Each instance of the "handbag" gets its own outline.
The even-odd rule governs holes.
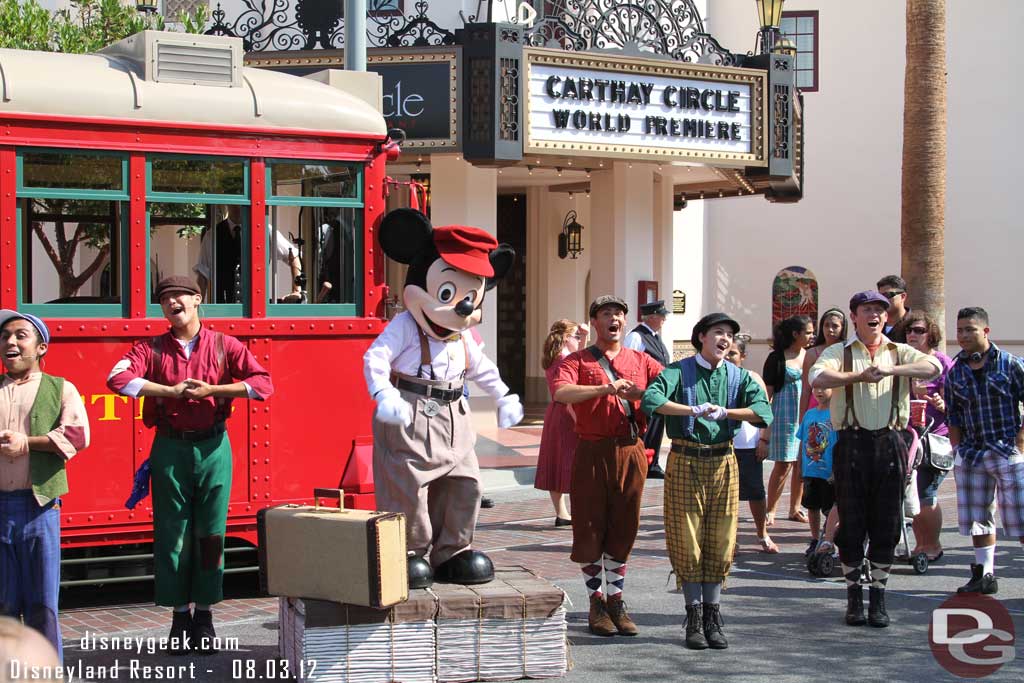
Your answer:
[[[951,470],[954,464],[955,457],[955,453],[949,438],[945,436],[929,433],[926,438],[927,450],[927,458],[930,465],[936,469],[945,472]]]

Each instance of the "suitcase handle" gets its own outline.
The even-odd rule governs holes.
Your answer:
[[[313,492],[314,500],[314,509],[320,509],[320,498],[326,498],[334,499],[338,500],[338,509],[344,509],[344,492],[342,489],[328,488],[314,488]]]

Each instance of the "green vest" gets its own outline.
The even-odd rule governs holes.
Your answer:
[[[66,462],[62,455],[50,452],[30,450],[30,470],[33,493],[40,505],[44,505],[56,498],[68,492],[68,487],[65,466]],[[64,379],[43,373],[41,376],[39,389],[30,413],[30,436],[44,436],[54,429],[60,420]]]

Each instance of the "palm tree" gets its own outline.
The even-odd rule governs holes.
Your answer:
[[[901,235],[902,275],[908,284],[914,307],[924,310],[945,331],[944,273],[944,235],[946,166],[946,0],[906,0],[906,59],[903,134]]]

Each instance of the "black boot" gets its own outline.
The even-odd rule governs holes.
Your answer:
[[[433,583],[434,577],[433,571],[429,563],[420,555],[414,553],[410,553],[407,562],[407,567],[408,585],[410,589],[422,589],[430,587]]]
[[[845,618],[846,624],[852,626],[859,626],[867,624],[864,613],[862,589],[860,584],[847,586],[847,608]]]
[[[656,458],[655,461],[649,466],[648,471],[646,477],[648,479],[665,479],[665,472],[658,463]]]
[[[701,650],[708,648],[708,642],[704,635],[701,604],[695,603],[686,606],[685,640],[685,644],[688,649]]]
[[[192,633],[193,649],[198,653],[204,655],[209,655],[217,653],[218,651],[215,645],[216,635],[213,624],[212,615],[211,610],[204,610],[196,609],[193,619],[192,628]]]
[[[193,625],[193,619],[190,611],[179,612],[175,611],[172,617],[172,623],[167,643],[167,653],[174,656],[187,654],[191,651],[192,638],[191,634]]]
[[[873,627],[880,628],[884,628],[888,626],[890,621],[886,611],[885,602],[885,588],[869,587],[869,594],[868,624]]]
[[[713,649],[724,649],[728,648],[728,642],[723,633],[721,627],[725,624],[721,616],[719,604],[703,603],[703,629],[705,637],[709,647]]]
[[[994,594],[998,593],[998,583],[993,573],[983,574],[984,565],[972,563],[970,566],[972,574],[970,581],[957,589],[957,593],[971,593]]]

